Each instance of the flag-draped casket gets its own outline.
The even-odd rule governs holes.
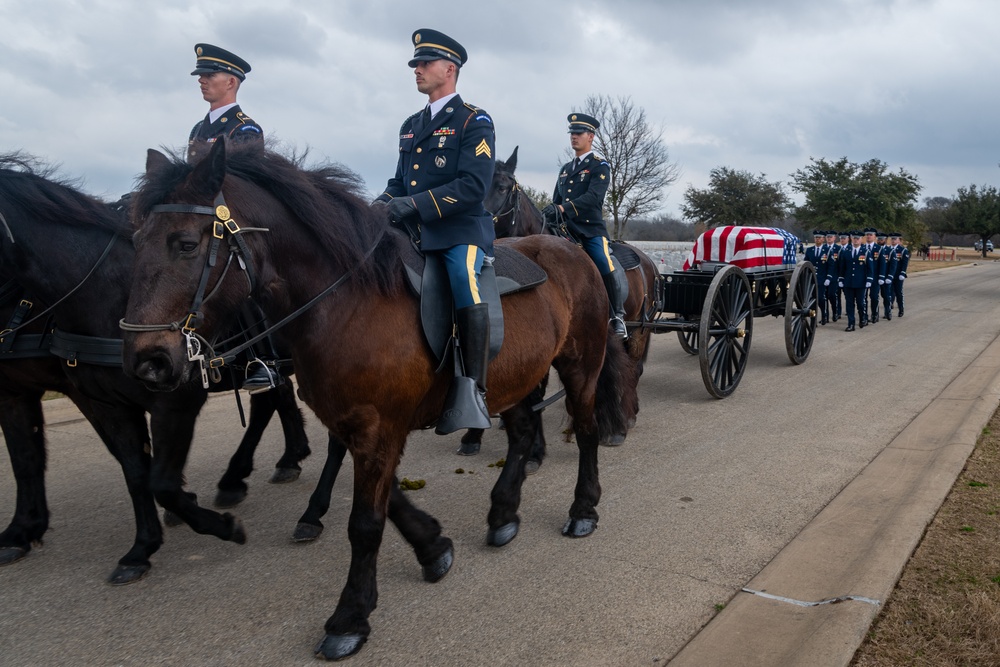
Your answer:
[[[796,236],[784,230],[776,228],[733,226],[724,226],[708,230],[699,236],[682,267],[683,271],[702,268],[703,263],[726,263],[736,265],[748,273],[771,270],[780,270],[792,267],[796,262],[796,250],[800,242]]]

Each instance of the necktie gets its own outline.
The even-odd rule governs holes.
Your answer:
[[[421,113],[414,121],[412,125],[412,133],[416,136],[420,134],[430,121],[430,110],[429,105],[424,107],[423,111]]]
[[[580,162],[579,157],[575,157],[573,161],[571,172],[575,172],[576,171],[578,167]]]

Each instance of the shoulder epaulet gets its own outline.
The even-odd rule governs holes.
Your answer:
[[[471,104],[467,103],[463,103],[465,107],[466,107],[471,111],[475,113],[481,111],[481,109]]]

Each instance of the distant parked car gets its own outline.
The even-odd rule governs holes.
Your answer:
[[[986,240],[986,246],[987,252],[991,252],[995,249],[992,240]],[[982,251],[982,240],[977,240],[974,245],[975,251]]]

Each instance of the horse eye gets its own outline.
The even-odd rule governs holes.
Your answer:
[[[197,242],[181,242],[179,245],[181,252],[186,253],[190,253],[194,252],[198,249],[199,245]]]

